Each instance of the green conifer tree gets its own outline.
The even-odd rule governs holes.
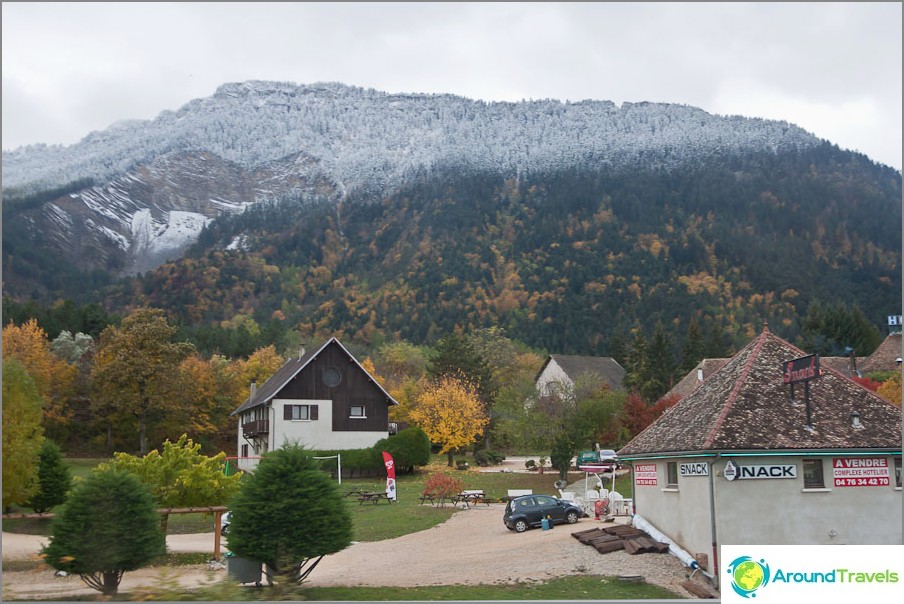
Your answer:
[[[39,452],[38,471],[38,492],[25,504],[38,513],[44,513],[56,506],[65,502],[72,485],[72,477],[69,469],[63,462],[61,453],[58,445],[49,439],[45,439]]]

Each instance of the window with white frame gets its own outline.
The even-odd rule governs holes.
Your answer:
[[[895,488],[902,488],[902,456],[898,456],[894,458],[894,472]]]
[[[351,404],[349,414],[350,418],[357,418],[366,419],[365,406],[361,404]]]
[[[824,474],[823,469],[823,459],[803,459],[804,489],[821,489],[825,488]]]
[[[666,488],[678,488],[678,466],[677,462],[667,462],[667,481]]]

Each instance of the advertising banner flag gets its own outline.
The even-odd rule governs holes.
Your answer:
[[[387,474],[386,496],[388,500],[392,501],[397,499],[396,494],[396,483],[394,461],[390,453],[383,451],[382,454],[386,468]]]

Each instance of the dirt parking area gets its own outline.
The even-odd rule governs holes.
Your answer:
[[[493,504],[463,510],[436,527],[390,540],[368,543],[355,543],[341,552],[325,557],[311,575],[307,583],[312,586],[419,586],[465,584],[502,584],[520,581],[545,581],[562,576],[584,574],[616,576],[641,576],[649,583],[659,585],[684,597],[693,598],[681,585],[689,571],[671,554],[650,554],[629,555],[623,551],[602,554],[572,537],[570,533],[600,525],[598,521],[588,517],[573,525],[560,525],[550,530],[533,529],[521,534],[507,530],[502,523],[503,505]],[[96,593],[85,587],[77,577],[55,577],[53,571],[46,567],[40,570],[3,572],[3,599],[54,598]],[[140,570],[124,574],[121,591],[135,591],[165,579],[174,580],[187,587],[221,580],[227,576],[225,569],[212,570],[202,566]],[[44,538],[3,533],[3,559],[26,559],[36,555]],[[171,551],[212,551],[214,535],[210,534],[169,536],[168,546]]]

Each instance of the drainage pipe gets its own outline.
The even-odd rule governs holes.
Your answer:
[[[656,528],[640,515],[636,514],[633,517],[633,523],[635,527],[646,532],[652,538],[658,541],[669,544],[669,552],[675,556],[686,566],[694,571],[698,571],[710,579],[714,579],[713,575],[703,570],[692,556],[673,541]]]

